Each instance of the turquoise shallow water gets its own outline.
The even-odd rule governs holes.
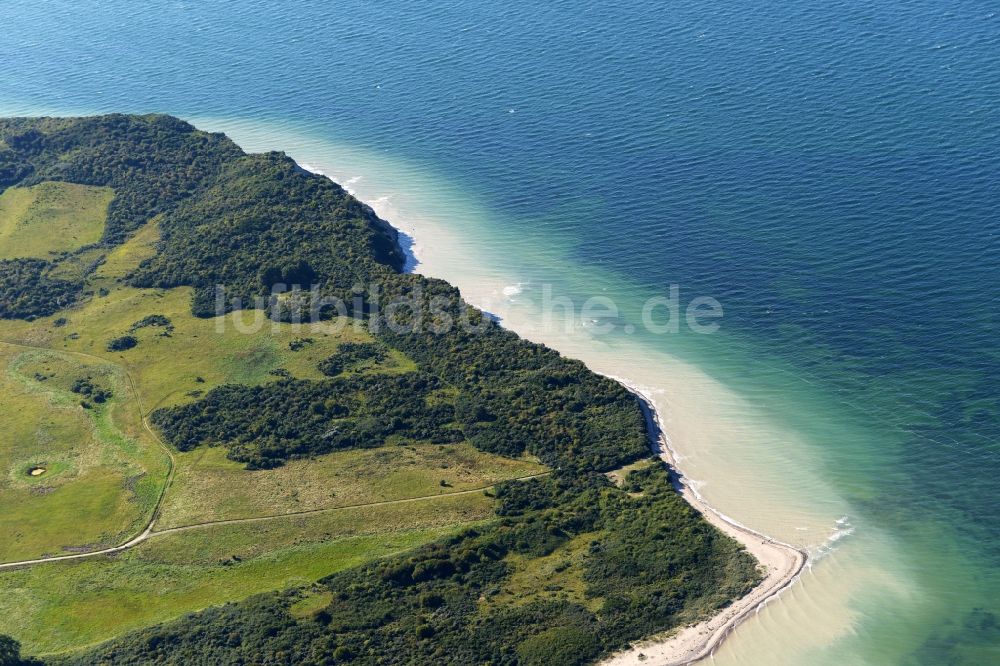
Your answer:
[[[544,283],[579,302],[593,295],[610,295],[622,311],[617,332],[563,342],[595,365],[634,371],[656,366],[683,378],[667,397],[687,387],[703,400],[670,404],[694,412],[686,453],[691,474],[724,511],[823,553],[811,580],[740,633],[718,660],[736,663],[1000,663],[1000,435],[998,313],[1000,286],[1000,18],[981,2],[675,3],[425,3],[393,0],[377,3],[156,2],[137,7],[130,3],[17,2],[6,5],[0,47],[0,111],[9,112],[165,111],[229,130],[250,147],[278,146],[339,176],[367,197],[390,196],[387,211],[435,218],[434,240],[475,262],[453,261],[451,280],[499,284],[497,310],[524,328],[537,318]],[[627,333],[620,327],[640,324],[641,304],[679,284],[683,297],[714,296],[726,310],[715,335]],[[807,620],[830,634],[795,650],[767,638]],[[669,363],[680,359],[729,391],[724,395]],[[763,478],[777,490],[748,489]],[[698,439],[696,429],[717,432],[715,439]]]

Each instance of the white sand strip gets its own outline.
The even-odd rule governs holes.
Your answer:
[[[791,545],[772,539],[729,518],[712,507],[685,481],[676,464],[676,456],[661,425],[662,420],[655,408],[652,400],[639,389],[615,377],[639,398],[648,424],[654,451],[669,464],[674,472],[675,486],[682,496],[712,524],[744,546],[759,562],[765,571],[765,579],[748,594],[709,619],[680,629],[659,637],[652,637],[637,643],[630,649],[615,655],[602,663],[608,666],[642,665],[647,666],[679,666],[695,663],[710,656],[728,635],[746,618],[793,583],[807,563],[808,556],[806,552]]]

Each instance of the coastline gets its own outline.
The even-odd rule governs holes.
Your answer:
[[[601,662],[602,666],[632,666],[651,664],[658,666],[682,666],[695,663],[710,657],[723,641],[747,618],[794,583],[808,562],[808,552],[740,524],[711,506],[685,478],[677,463],[677,456],[662,425],[664,421],[653,400],[639,387],[620,377],[605,375],[621,384],[637,397],[647,423],[652,451],[670,465],[676,491],[711,524],[744,546],[756,559],[765,572],[765,578],[748,593],[715,615],[700,622],[638,641],[629,649],[615,654]],[[381,202],[358,199],[398,234],[397,243],[405,258],[404,272],[418,272],[423,263],[418,255],[421,245],[415,225],[397,226],[378,210]],[[305,171],[328,178],[357,197],[349,182],[340,183],[327,173],[307,163],[298,163]],[[522,332],[514,331],[527,339],[531,339]],[[503,326],[502,317],[496,320]]]
[[[636,666],[640,664],[652,664],[656,666],[685,666],[709,658],[728,636],[746,619],[793,584],[808,563],[808,552],[792,545],[773,539],[726,516],[710,505],[685,479],[676,462],[676,457],[654,402],[642,390],[619,377],[610,376],[637,397],[647,423],[652,451],[670,466],[675,490],[711,524],[744,546],[757,560],[766,573],[764,579],[748,593],[715,615],[700,622],[677,629],[660,637],[652,636],[637,642],[630,649],[620,652],[601,662],[605,666]]]
[[[675,490],[711,524],[741,544],[754,557],[765,572],[764,579],[748,593],[715,615],[700,622],[677,629],[659,638],[655,635],[639,641],[631,648],[602,661],[603,666],[637,666],[641,664],[654,664],[658,666],[682,666],[698,662],[711,656],[723,641],[747,618],[794,583],[808,562],[808,553],[804,550],[775,539],[741,524],[712,507],[685,478],[677,463],[677,455],[672,446],[654,401],[637,386],[620,377],[608,375],[637,397],[647,423],[652,451],[670,466]],[[397,243],[405,257],[405,272],[416,272],[421,263],[417,255],[420,245],[414,228],[402,228],[386,223],[398,233]],[[327,174],[304,164],[306,170],[330,178]],[[374,211],[373,206],[365,201],[366,206]]]

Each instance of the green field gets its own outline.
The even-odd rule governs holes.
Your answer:
[[[137,406],[123,372],[113,364],[63,353],[35,351],[0,343],[0,388],[5,402],[0,417],[0,531],[7,537],[0,541],[0,562],[117,545],[145,526],[158,498],[168,470],[167,454],[141,425]],[[80,404],[87,398],[70,390],[74,382],[82,378],[91,378],[92,383],[110,389],[112,397],[103,403],[89,402],[86,408]]]
[[[114,195],[112,189],[59,182],[46,182],[32,187],[22,188],[9,188],[0,195],[0,259],[15,258],[46,258],[52,254],[72,251],[99,241],[103,233],[108,206]]]
[[[174,454],[175,471],[151,540],[115,557],[41,565],[28,569],[0,572],[0,589],[12,591],[0,605],[0,632],[17,636],[31,653],[41,654],[83,646],[218,603],[242,599],[251,594],[309,583],[327,574],[432,541],[464,525],[490,519],[493,501],[477,490],[503,480],[545,472],[539,463],[485,454],[464,443],[444,446],[417,443],[376,449],[343,451],[253,473],[225,458],[224,448],[205,448]],[[120,382],[125,368],[134,379],[146,413],[154,406],[194,400],[196,395],[177,386],[203,391],[225,382],[256,383],[277,380],[269,371],[281,367],[299,377],[321,377],[314,365],[343,341],[368,339],[349,329],[338,336],[308,332],[315,342],[296,352],[287,343],[307,333],[270,327],[253,336],[232,329],[217,334],[213,321],[191,317],[187,290],[139,290],[118,286],[107,295],[60,314],[69,322],[58,328],[47,319],[11,337],[43,340],[64,350],[83,350],[109,360],[89,362]],[[66,388],[81,357],[68,352],[29,351],[5,346],[19,363],[7,381],[38,405],[18,410],[22,431],[39,417],[59,418],[57,394],[75,420],[51,439],[70,452],[91,451],[95,445],[80,446],[89,413]],[[45,461],[56,475],[56,454],[33,451],[8,465],[22,474],[20,495],[0,496],[4,520],[19,532],[33,505],[22,501],[40,481],[25,474],[29,467]],[[138,330],[139,347],[119,354],[105,351],[104,343],[149,313],[167,315],[175,328],[168,338],[152,327]],[[199,527],[161,535],[163,530],[213,521],[277,515],[277,520]],[[100,532],[102,521],[76,513],[58,524],[64,530],[83,527]],[[98,479],[79,478],[78,489],[94,503],[101,497]],[[396,500],[403,502],[293,516],[279,514]],[[386,361],[384,371],[408,371],[406,358],[396,354]],[[4,553],[3,562],[49,552],[22,548]],[[121,498],[121,476],[108,483],[110,497]],[[32,393],[35,372],[52,373],[36,390],[50,393]],[[146,514],[123,522],[137,534]],[[68,505],[81,512],[80,502],[67,493]],[[129,427],[141,431],[136,415]],[[4,432],[18,432],[4,421]],[[38,511],[50,521],[53,511]]]
[[[32,654],[42,654],[76,648],[110,638],[125,631],[164,621],[191,611],[258,593],[308,584],[328,574],[437,539],[462,527],[490,518],[493,502],[480,492],[422,501],[360,509],[345,509],[307,516],[242,524],[202,527],[156,536],[122,555],[65,563],[54,563],[0,573],[0,632],[17,636]]]
[[[483,453],[464,443],[444,446],[425,444],[380,447],[373,449],[340,451],[309,460],[297,460],[271,470],[248,471],[240,464],[226,459],[222,447],[202,448],[176,455],[177,470],[171,490],[166,499],[157,526],[162,529],[201,521],[243,518],[422,497],[443,495],[485,487],[506,480],[545,472],[545,468],[537,463],[510,459]]]

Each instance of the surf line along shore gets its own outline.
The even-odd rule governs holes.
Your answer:
[[[676,458],[653,401],[643,390],[618,377],[609,375],[637,397],[646,419],[652,450],[670,465],[675,489],[713,525],[743,545],[765,569],[765,578],[752,591],[714,616],[696,624],[681,628],[658,638],[654,636],[635,643],[632,649],[621,652],[602,662],[602,666],[682,666],[695,663],[710,656],[741,622],[756,612],[759,607],[790,586],[806,566],[808,555],[805,551],[767,536],[742,525],[711,507],[685,480],[676,463]],[[399,234],[399,245],[406,258],[405,272],[419,272],[423,263],[419,255],[420,241],[419,230],[412,227],[398,227],[393,224],[391,228]],[[386,220],[398,217],[375,202],[361,200],[378,218]],[[299,166],[306,171],[336,181],[332,176],[302,161]],[[358,197],[354,191],[347,189],[348,193]]]
[[[747,618],[794,583],[808,562],[808,552],[789,544],[778,541],[740,524],[709,505],[685,479],[676,464],[676,455],[662,426],[662,421],[651,398],[640,389],[617,377],[612,377],[637,397],[646,419],[653,451],[671,466],[674,487],[707,521],[744,546],[758,561],[764,570],[764,579],[750,592],[710,618],[698,623],[684,627],[658,638],[654,636],[635,643],[632,648],[616,654],[603,662],[601,666],[682,666],[695,663],[711,656],[721,643]]]

